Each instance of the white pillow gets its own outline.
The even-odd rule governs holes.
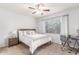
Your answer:
[[[30,35],[34,35],[35,33],[35,31],[21,31],[18,33],[22,36]]]
[[[30,35],[30,32],[28,31],[24,31],[24,35]]]
[[[19,35],[23,36],[24,34],[24,32],[23,31],[19,31]]]
[[[29,31],[30,35],[34,35],[35,33],[35,31]]]

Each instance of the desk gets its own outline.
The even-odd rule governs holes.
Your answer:
[[[72,40],[76,42],[72,45],[75,45],[72,47],[76,49],[76,52],[75,53],[76,55],[79,49],[79,36],[75,36],[69,35],[67,38],[67,39],[64,44],[65,47],[66,42],[71,49],[70,44],[71,43],[70,40]],[[76,44],[78,45],[78,48],[75,48]]]
[[[76,44],[79,46],[79,36],[71,36],[71,39],[75,41],[74,46],[75,49]],[[76,49],[75,55],[76,53],[77,55],[77,53],[79,49],[79,47]]]

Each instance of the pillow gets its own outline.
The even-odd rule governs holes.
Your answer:
[[[22,36],[30,35],[34,35],[35,33],[35,31],[21,31],[18,33]]]
[[[24,32],[23,31],[19,31],[19,35],[23,36],[24,34]]]
[[[30,35],[30,32],[28,31],[24,31],[25,36],[26,35]]]
[[[35,31],[29,31],[30,35],[34,35],[35,33]]]
[[[35,33],[35,31],[24,31],[24,35],[34,35]]]

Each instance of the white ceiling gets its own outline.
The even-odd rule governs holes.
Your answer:
[[[34,8],[34,3],[0,3],[0,8],[5,8],[3,9],[7,10],[21,14],[26,15],[26,14],[30,14],[30,15],[35,17],[39,17],[51,14],[62,11],[66,9],[77,7],[79,6],[79,4],[77,3],[45,3],[46,7],[50,9],[50,12],[43,14],[45,15],[36,14],[32,14],[32,10],[28,9],[29,6],[33,6]]]

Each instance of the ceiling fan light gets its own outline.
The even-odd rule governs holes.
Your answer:
[[[46,8],[42,6],[38,8],[40,9],[41,10],[45,9]]]

